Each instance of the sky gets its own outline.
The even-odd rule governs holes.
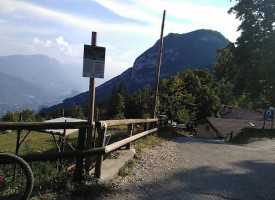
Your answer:
[[[99,85],[108,80],[120,74],[127,69],[132,66],[136,58],[155,43],[160,37],[160,32],[162,20],[163,10],[166,10],[166,15],[164,32],[164,36],[170,33],[185,33],[199,29],[209,29],[219,31],[228,39],[234,43],[239,35],[237,28],[240,23],[234,16],[227,13],[230,7],[235,6],[235,1],[225,0],[116,0],[0,0],[0,56],[19,54],[29,55],[38,54],[44,54],[56,59],[61,63],[66,64],[68,70],[77,71],[76,76],[82,76],[83,62],[83,54],[84,44],[91,44],[91,35],[92,31],[97,32],[97,46],[106,47],[105,72],[105,79],[96,79],[96,84]]]

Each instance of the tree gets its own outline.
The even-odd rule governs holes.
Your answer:
[[[184,86],[186,89],[186,93],[191,95],[195,100],[193,103],[195,105],[189,109],[196,113],[196,118],[197,120],[202,119],[206,117],[215,116],[217,117],[221,108],[220,105],[220,101],[218,95],[218,86],[215,81],[213,77],[209,72],[208,69],[199,70],[195,69],[191,70],[185,70],[183,78]]]
[[[70,113],[71,117],[81,119],[85,119],[84,112],[84,110],[82,106],[74,104],[70,111]]]
[[[150,112],[152,111],[153,107],[153,92],[149,85],[147,85],[141,90],[139,90],[134,93],[129,99],[128,104],[127,102],[126,109],[127,113],[126,114],[128,118],[150,118]]]
[[[109,118],[117,119],[121,119],[125,118],[125,105],[127,101],[128,97],[126,89],[126,85],[125,82],[121,82],[121,83],[113,88],[111,97],[108,102],[108,114]]]
[[[22,116],[22,120],[25,122],[32,122],[36,120],[34,111],[32,110],[26,109],[21,112]]]
[[[183,79],[184,73],[180,73],[175,76],[171,77],[171,79],[167,80],[162,80],[160,86],[160,91],[159,95],[160,103],[160,110],[164,112],[168,115],[168,117],[176,121],[181,122],[187,123],[191,122],[195,120],[196,113],[190,110],[193,108],[195,99],[194,98],[189,92],[188,94],[184,85]]]
[[[15,122],[19,121],[19,113],[15,112],[17,113],[10,112],[12,111],[7,111],[3,117],[2,116],[1,121],[11,122]]]
[[[26,109],[22,111],[21,112],[21,113],[17,111],[13,113],[13,112],[8,111],[1,119],[2,121],[17,122],[21,120],[20,117],[20,113],[22,117],[22,121],[27,122],[31,122],[36,121],[36,119],[35,112],[32,110]]]
[[[237,4],[229,10],[229,14],[236,14],[236,18],[242,21],[238,29],[241,33],[241,34],[236,43],[230,50],[232,54],[234,63],[236,63],[237,68],[232,65],[232,70],[234,83],[234,90],[235,94],[240,95],[244,94],[253,101],[260,101],[269,105],[275,105],[275,99],[274,95],[275,89],[275,81],[274,77],[275,71],[275,0],[236,0]],[[228,78],[228,74],[224,74],[224,77]]]
[[[208,70],[198,70],[195,69],[191,70],[187,70],[172,77],[168,80],[162,80],[160,86],[160,108],[162,111],[166,111],[167,115],[174,120],[186,123],[190,123],[197,120],[210,116],[217,116],[219,112],[220,108],[220,104],[219,99],[217,95],[218,91],[218,87],[215,83],[214,78],[209,74]]]

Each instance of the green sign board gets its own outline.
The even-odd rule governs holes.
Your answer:
[[[83,72],[82,76],[84,77],[97,78],[104,78],[105,60],[105,56],[106,48],[104,47],[99,47],[88,45],[84,45],[84,47]]]

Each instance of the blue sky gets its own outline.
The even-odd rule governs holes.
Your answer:
[[[236,20],[234,15],[228,15],[227,11],[234,5],[236,1],[222,0],[116,0],[0,0],[0,56],[16,54],[44,54],[56,59],[63,63],[68,63],[68,67],[76,66],[79,73],[75,74],[81,77],[83,57],[83,44],[91,44],[91,32],[95,30],[98,34],[98,46],[103,46],[107,48],[105,70],[105,79],[97,79],[97,85],[113,77],[118,75],[133,65],[135,59],[142,53],[154,44],[160,38],[160,30],[163,10],[166,9],[166,18],[164,35],[171,33],[184,33],[199,29],[212,29],[220,32],[233,43],[239,35],[236,31],[240,22]]]

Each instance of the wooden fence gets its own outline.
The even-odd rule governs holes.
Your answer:
[[[101,168],[104,155],[125,146],[129,149],[131,145],[131,142],[136,140],[144,136],[157,131],[156,125],[157,119],[127,119],[123,120],[114,120],[100,121],[89,125],[88,122],[19,122],[0,122],[0,130],[16,130],[18,134],[17,139],[16,153],[18,154],[20,133],[22,130],[33,131],[39,131],[44,132],[48,129],[78,129],[77,148],[73,151],[67,151],[51,152],[36,154],[31,154],[20,156],[28,162],[39,161],[49,161],[76,158],[74,177],[74,181],[82,181],[83,179],[82,173],[84,169],[84,161],[89,159],[84,159],[92,156],[96,156],[95,173],[95,177],[100,178],[101,176]],[[128,129],[127,133],[129,137],[106,146],[105,147],[105,142],[107,131],[107,127],[119,126],[122,125],[128,125]],[[86,137],[88,131],[92,131],[94,135],[98,134],[97,141],[97,147],[86,149]],[[145,130],[142,132],[132,136],[133,130],[133,124],[144,124]],[[93,137],[95,141],[96,137]]]

